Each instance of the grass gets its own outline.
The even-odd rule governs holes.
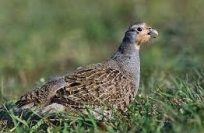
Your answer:
[[[131,104],[127,113],[125,116],[120,114],[116,112],[113,118],[109,121],[105,123],[107,127],[107,132],[155,132],[169,132],[169,133],[173,132],[177,133],[184,132],[188,133],[196,132],[194,133],[202,132],[204,129],[203,124],[204,126],[203,118],[204,120],[204,102],[203,104],[204,96],[204,73],[200,71],[198,74],[192,75],[191,76],[187,75],[185,80],[170,74],[171,75],[166,76],[166,79],[159,79],[161,80],[154,79],[154,84],[146,85],[142,85],[142,86],[134,102]],[[13,107],[13,103],[7,103],[4,107],[4,113],[0,115],[7,115],[11,117],[14,125],[9,129],[4,131],[11,131],[20,132],[24,131],[31,132],[38,132],[39,130],[49,132],[96,132],[101,130],[97,123],[99,123],[91,115],[74,117],[70,116],[70,114],[59,114],[59,119],[57,123],[49,122],[49,117],[40,118],[36,121],[32,121],[30,118],[25,120],[18,117],[12,111]]]
[[[204,0],[190,1],[180,1],[174,0],[170,1],[160,0],[155,1],[133,0],[126,1],[122,0],[115,0],[107,1],[99,0],[79,1],[80,5],[73,0],[63,0],[59,1],[47,0],[42,1],[38,0],[22,1],[15,0],[11,1],[3,0],[0,3],[0,102],[2,106],[0,110],[0,117],[10,121],[0,121],[0,126],[7,124],[12,126],[4,130],[2,126],[0,128],[2,132],[39,132],[40,128],[44,132],[99,132],[99,124],[91,115],[74,117],[69,114],[58,114],[60,120],[53,123],[49,121],[48,116],[42,118],[38,117],[37,121],[33,121],[31,116],[25,120],[15,114],[14,103],[24,92],[31,90],[33,86],[39,86],[49,77],[53,75],[60,75],[68,72],[79,66],[102,61],[111,55],[118,46],[125,30],[130,23],[140,20],[145,21],[159,31],[159,38],[142,47],[141,52],[141,75],[140,88],[135,100],[130,106],[126,116],[116,112],[113,119],[106,123],[108,132],[161,132],[178,133],[182,132],[191,133],[198,133],[204,131],[204,101],[204,63],[203,44],[204,40],[203,11],[202,5],[204,4]]]

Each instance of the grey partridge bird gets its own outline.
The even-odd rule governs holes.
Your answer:
[[[127,110],[127,106],[133,101],[139,87],[140,73],[140,68],[139,49],[142,44],[157,36],[158,32],[150,27],[144,23],[138,23],[130,26],[125,33],[124,37],[118,49],[112,57],[106,61],[102,63],[94,64],[79,68],[74,72],[55,79],[46,83],[39,88],[27,93],[20,98],[16,103],[17,106],[22,109],[37,107],[40,107],[42,113],[50,112],[63,111],[82,112],[88,107],[92,108],[97,113],[102,112],[106,116],[106,110],[116,109],[124,112]]]

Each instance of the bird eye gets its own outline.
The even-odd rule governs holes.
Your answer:
[[[142,29],[143,28],[139,27],[138,26],[137,31],[142,31]]]

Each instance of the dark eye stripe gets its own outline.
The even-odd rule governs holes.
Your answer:
[[[133,31],[133,32],[137,30],[133,29],[129,30],[132,31]]]

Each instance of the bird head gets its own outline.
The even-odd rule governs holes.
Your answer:
[[[125,41],[129,41],[136,44],[136,46],[139,46],[144,43],[149,41],[151,38],[155,38],[159,35],[158,34],[157,30],[156,30],[149,26],[145,23],[136,23],[138,24],[134,24],[129,27],[125,34],[125,38],[124,36]]]

